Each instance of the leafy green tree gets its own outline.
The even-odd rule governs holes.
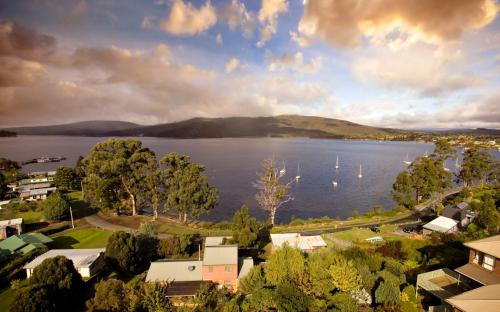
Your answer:
[[[245,277],[241,279],[239,284],[239,288],[243,293],[250,294],[254,293],[265,286],[266,282],[265,281],[264,269],[261,265],[257,265],[252,268]]]
[[[50,292],[48,288],[37,285],[33,285],[24,287],[17,290],[11,303],[9,309],[10,312],[49,312],[54,311],[53,296]]]
[[[249,213],[247,205],[243,205],[240,210],[235,212],[232,225],[233,229],[233,240],[237,243],[239,247],[251,247],[255,245],[258,238],[259,232],[261,228],[261,224],[253,217]]]
[[[288,192],[290,182],[286,184],[281,183],[280,180],[282,176],[277,168],[275,167],[274,160],[268,159],[263,161],[262,165],[264,170],[258,173],[258,179],[254,184],[254,186],[258,191],[255,197],[262,209],[268,211],[270,215],[270,221],[271,225],[275,225],[275,218],[277,210],[283,205],[294,199]]]
[[[396,285],[392,283],[386,281],[382,281],[379,285],[375,291],[375,301],[377,304],[392,303],[399,303],[400,299],[400,294],[399,285]]]
[[[182,256],[188,253],[191,243],[190,236],[186,235],[173,235],[169,237],[164,239],[159,242],[158,249],[158,255],[163,258],[175,257]]]
[[[436,142],[435,143],[434,155],[440,160],[441,164],[442,165],[443,165],[445,161],[449,158],[453,157],[456,153],[456,150],[449,143],[446,139],[441,139]]]
[[[484,228],[489,232],[493,234],[499,232],[500,222],[500,212],[496,205],[495,201],[489,194],[483,197],[482,201],[475,201],[471,203],[472,209],[477,213],[476,222],[483,228]]]
[[[311,298],[306,294],[298,287],[294,284],[290,283],[279,285],[275,289],[273,297],[276,307],[278,311],[289,312],[295,312],[308,311],[309,305]]]
[[[116,311],[116,312],[128,310],[130,303],[128,297],[128,290],[124,282],[120,280],[115,280],[112,279],[108,280],[103,280],[99,282],[95,285],[95,292],[94,297],[88,300],[86,304],[89,311]]]
[[[362,279],[354,265],[353,262],[348,260],[343,257],[336,257],[333,263],[328,270],[330,274],[334,288],[342,292],[349,292],[360,288],[362,284]]]
[[[80,181],[74,169],[69,167],[68,167],[61,166],[57,168],[56,173],[54,177],[54,182],[55,186],[62,190],[72,190],[76,189],[80,187]]]
[[[253,292],[251,296],[247,296],[246,301],[247,299],[248,308],[245,310],[254,311],[270,311],[275,310],[274,293],[273,289],[267,288],[262,288]]]
[[[6,184],[13,183],[24,177],[24,175],[20,172],[21,167],[17,162],[4,158],[0,158],[0,172],[5,176]]]
[[[3,173],[1,171],[0,173],[0,200],[4,199],[9,189],[7,185],[6,179]]]
[[[328,299],[329,303],[332,307],[332,309],[328,311],[343,312],[357,312],[358,310],[358,305],[354,299],[352,298],[350,294],[344,293],[336,293]]]
[[[47,197],[47,199],[42,203],[43,209],[43,214],[46,220],[53,221],[59,221],[64,219],[68,217],[70,212],[70,206],[69,201],[65,195],[59,191],[55,191]]]
[[[266,280],[273,285],[281,285],[289,283],[293,283],[300,286],[306,281],[306,264],[304,256],[299,249],[291,247],[285,244],[284,246],[278,249],[271,255],[266,263],[265,270]]]
[[[168,195],[168,189],[165,182],[167,175],[164,170],[163,170],[156,161],[153,163],[151,163],[145,176],[145,184],[147,197],[149,198],[153,212],[153,221],[158,219],[160,205],[162,201],[166,199]]]
[[[480,150],[476,147],[472,147],[465,151],[463,155],[463,160],[462,164],[461,169],[457,177],[459,181],[463,182],[465,187],[471,187],[475,181],[484,181],[484,179],[488,177],[488,174],[492,172],[495,161],[492,155],[485,151]]]
[[[198,312],[211,312],[220,311],[228,301],[229,295],[225,289],[217,290],[215,283],[205,283],[201,285],[196,294],[194,300],[197,305],[194,311]]]
[[[407,171],[402,171],[404,172],[399,173],[393,186],[392,195],[394,200],[401,206],[408,208],[413,208],[415,205],[415,201],[413,198],[413,182]]]
[[[108,240],[106,248],[106,257],[115,262],[124,272],[137,272],[141,267],[146,264],[152,259],[156,257],[158,240],[156,238],[144,235],[135,235],[125,232],[118,231],[112,234]]]
[[[140,223],[138,231],[138,234],[140,234],[151,237],[156,237],[157,233],[156,227],[155,227],[154,223],[150,222],[143,222],[145,223]]]
[[[142,148],[142,144],[140,141],[131,139],[110,139],[96,144],[84,161],[85,165],[85,195],[89,199],[99,208],[114,208],[118,210],[123,206],[131,207],[132,215],[138,214],[137,204],[138,197],[144,194],[144,188],[145,172],[157,162],[154,153],[146,148]]]
[[[428,199],[434,193],[441,193],[447,187],[451,186],[451,173],[445,170],[441,164],[440,159],[433,157],[421,157],[411,164],[408,169],[414,190],[417,203],[424,199]]]
[[[168,286],[160,283],[155,283],[151,284],[144,284],[144,295],[143,302],[145,307],[148,312],[171,312],[176,310],[175,307],[171,301],[167,296]]]
[[[173,210],[177,212],[180,220],[187,222],[188,215],[194,218],[198,218],[201,215],[210,211],[218,204],[219,198],[219,194],[217,189],[209,185],[207,176],[204,173],[204,166],[192,162],[188,156],[180,155],[176,153],[169,153],[163,157],[160,163],[164,167],[166,178],[166,185],[168,189],[168,195],[164,206],[166,210]]]

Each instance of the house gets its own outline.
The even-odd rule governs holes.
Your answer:
[[[31,201],[40,200],[45,200],[52,192],[56,191],[57,187],[50,187],[46,188],[43,188],[31,189],[20,193],[20,199],[23,200]]]
[[[213,282],[232,290],[238,289],[239,280],[248,274],[253,265],[253,258],[243,258],[238,256],[238,246],[234,244],[228,245],[224,245],[225,239],[231,237],[206,237],[205,242],[203,260],[199,259],[195,260],[191,259],[179,260],[161,260],[151,263],[146,278],[146,282],[167,282],[172,284],[169,288],[168,296],[190,296],[195,294],[200,285],[204,282]]]
[[[99,248],[97,249],[53,249],[39,256],[24,266],[25,267],[28,279],[30,277],[34,269],[45,260],[51,258],[59,256],[63,256],[72,261],[75,268],[83,278],[89,278],[99,272],[104,267],[104,256],[105,248]]]
[[[446,299],[446,301],[452,308],[454,312],[496,312],[500,311],[500,284],[495,284],[493,285],[483,286]]]
[[[18,235],[22,233],[23,231],[23,220],[22,218],[18,218],[16,219],[4,220],[0,221],[0,239],[4,239],[12,235]]]
[[[434,232],[447,233],[454,233],[458,231],[458,224],[459,222],[450,218],[442,216],[440,216],[428,223],[423,226],[423,233],[424,235],[428,235]]]
[[[297,248],[304,252],[313,252],[319,249],[327,247],[327,245],[321,236],[318,235],[314,236],[303,236],[299,233],[286,233],[282,234],[271,234],[272,245],[274,250],[281,248],[285,243],[292,247]]]
[[[491,290],[496,290],[499,294],[497,286],[500,285],[500,235],[496,235],[491,237],[466,243],[463,245],[469,248],[469,262],[453,271],[446,268],[420,274],[417,277],[417,290],[424,290],[440,300],[444,311],[480,311],[471,309],[466,300],[479,300],[478,305],[494,298],[486,299]],[[499,311],[497,306],[495,311]],[[490,310],[480,310],[485,312]]]
[[[456,205],[450,205],[444,208],[441,214],[441,216],[449,218],[458,221],[458,227],[465,228],[474,220],[475,216],[474,212],[471,211],[469,206],[466,202],[462,202]]]
[[[466,243],[463,244],[469,248],[469,260],[467,264],[454,270],[462,275],[467,277],[477,282],[482,285],[500,284],[500,235],[494,236]]]
[[[27,253],[37,248],[47,248],[46,244],[50,244],[54,241],[52,239],[40,233],[26,233],[28,234],[14,235],[0,242],[0,259],[6,257],[17,255],[22,255]]]

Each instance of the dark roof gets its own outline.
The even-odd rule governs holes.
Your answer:
[[[466,218],[467,212],[467,210],[465,209],[461,209],[456,206],[447,206],[443,211],[441,215],[448,218],[458,221],[461,221]]]
[[[467,264],[454,270],[463,275],[484,285],[500,284],[500,276],[497,276],[494,272],[483,269],[473,264]]]
[[[167,290],[167,297],[188,296],[194,296],[199,288],[200,288],[201,284],[205,282],[202,281],[187,281],[183,282],[174,282],[170,284]]]

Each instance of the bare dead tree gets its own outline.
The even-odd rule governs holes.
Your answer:
[[[288,193],[290,184],[294,181],[286,183],[281,183],[280,180],[282,176],[276,167],[273,159],[267,159],[262,162],[263,171],[257,173],[259,178],[253,185],[259,192],[254,196],[263,210],[269,211],[271,224],[274,225],[276,212],[282,205],[293,200],[293,197]]]

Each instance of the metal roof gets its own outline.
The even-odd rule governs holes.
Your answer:
[[[28,194],[27,196],[39,195],[43,195],[48,193],[50,191],[54,191],[58,188],[54,187],[50,187],[48,188],[44,188],[34,189],[24,192],[23,190],[22,194],[24,195]]]
[[[219,246],[206,246],[204,252],[204,256],[203,265],[229,265],[233,264],[238,265],[238,249],[237,245],[221,245]]]
[[[283,246],[286,242],[289,246],[303,250],[311,250],[318,247],[325,247],[328,245],[324,241],[322,237],[318,235],[314,236],[302,236],[298,233],[285,233],[281,234],[271,234],[271,239],[274,247],[279,248]]]
[[[424,224],[423,228],[433,231],[435,231],[445,233],[447,232],[458,224],[458,221],[442,216],[440,216],[425,225]]]
[[[483,285],[500,284],[500,277],[493,272],[482,268],[477,265],[471,264],[469,263],[455,269],[455,271],[465,276],[482,284]]]
[[[203,280],[202,275],[202,269],[203,261],[195,260],[160,260],[151,263],[151,264],[146,277],[146,282],[176,282],[199,281]]]
[[[238,279],[240,279],[246,276],[254,266],[254,262],[252,257],[248,257],[246,258],[240,257],[238,260],[238,269],[239,267],[238,274]]]
[[[459,309],[460,311],[469,312],[498,312],[500,305],[500,284],[493,285],[485,286],[472,290],[468,291],[453,297],[446,299],[446,301],[454,307]]]
[[[53,239],[41,233],[27,233],[25,234],[21,234],[20,237],[24,242],[29,243],[34,243],[32,244],[40,243],[45,244],[54,242],[53,241]]]
[[[97,249],[53,249],[39,256],[24,266],[25,269],[32,269],[42,263],[45,259],[52,258],[58,256],[63,256],[72,261],[75,268],[88,268],[94,261],[98,259],[101,254],[105,252],[105,248],[99,248]]]
[[[500,258],[500,235],[496,235],[490,237],[478,240],[465,243],[463,244],[466,246],[475,250],[477,250],[496,257],[496,258]]]
[[[7,238],[2,241],[0,241],[0,250],[7,250],[11,252],[13,252],[18,249],[22,247],[27,244],[23,241],[23,240],[15,235],[14,235]]]
[[[231,236],[214,236],[212,237],[206,237],[205,240],[205,246],[218,246],[223,244],[224,239],[226,239],[228,240],[232,238]]]

